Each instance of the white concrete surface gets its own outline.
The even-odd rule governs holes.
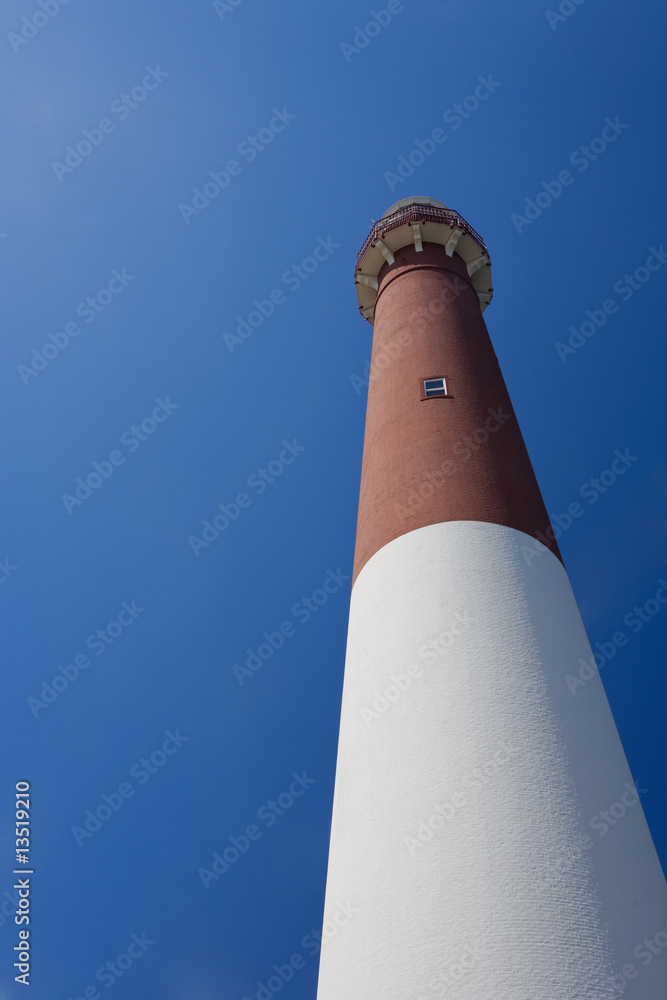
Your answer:
[[[528,563],[521,550],[534,551],[534,541],[515,529],[479,522],[453,522],[423,527],[386,544],[360,572],[352,597],[324,923],[344,904],[358,913],[324,942],[317,1000],[620,1000],[664,1000],[667,952],[647,962],[632,952],[667,926],[667,890],[599,676],[573,694],[565,680],[591,652],[564,567],[548,550]],[[623,816],[603,834],[590,821],[616,803],[625,803]],[[623,967],[632,964],[636,973],[623,989]]]

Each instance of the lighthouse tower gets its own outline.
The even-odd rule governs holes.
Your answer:
[[[658,1000],[665,996],[665,958],[641,944],[666,932],[667,889],[633,781],[482,314],[492,295],[489,257],[482,239],[458,213],[429,198],[416,197],[395,203],[374,226],[358,256],[355,277],[361,312],[374,332],[325,909],[318,1000],[622,1000]],[[566,679],[582,670],[589,679],[573,691]]]

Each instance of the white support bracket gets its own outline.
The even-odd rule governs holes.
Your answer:
[[[357,282],[362,283],[372,288],[377,291],[379,286],[377,277],[359,272],[357,275]]]
[[[463,231],[457,228],[455,228],[447,243],[445,245],[446,252],[448,256],[452,256],[460,238],[463,234]]]
[[[374,311],[375,307],[371,306],[366,308],[362,310],[362,316],[367,320],[372,322],[374,318]]]
[[[378,247],[385,258],[389,264],[393,264],[395,258],[390,248],[380,239],[375,242],[374,246]]]
[[[412,229],[414,244],[416,252],[420,252],[423,251],[421,230],[419,222],[412,222]]]
[[[466,263],[468,276],[472,276],[476,271],[480,269],[485,265],[489,263],[489,257],[485,254],[484,254]]]

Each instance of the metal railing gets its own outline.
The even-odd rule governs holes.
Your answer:
[[[425,205],[414,204],[399,210],[392,215],[375,223],[364,243],[357,257],[356,268],[360,269],[363,258],[370,247],[379,239],[389,232],[393,230],[414,222],[431,222],[449,225],[452,229],[457,228],[468,234],[476,241],[483,251],[487,252],[485,244],[481,237],[456,211]]]

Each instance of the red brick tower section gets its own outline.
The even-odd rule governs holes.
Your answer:
[[[423,526],[450,521],[481,521],[510,527],[540,539],[560,558],[540,491],[482,314],[492,295],[489,258],[481,237],[456,213],[429,198],[410,198],[393,206],[373,228],[358,257],[355,276],[362,314],[374,325],[374,330],[355,557],[354,580],[370,558],[392,539]]]

